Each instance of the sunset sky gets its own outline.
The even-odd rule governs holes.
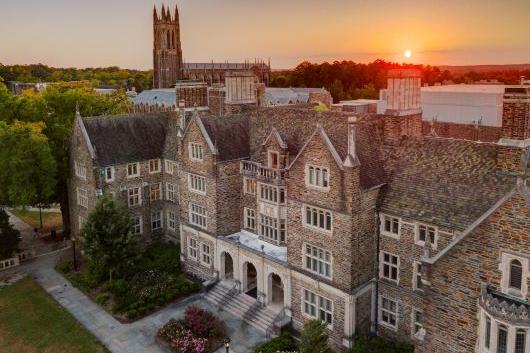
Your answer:
[[[530,0],[450,0],[438,1],[430,0],[400,1],[376,0],[178,0],[180,15],[184,59],[189,62],[204,61],[241,61],[257,57],[271,60],[273,68],[290,68],[303,60],[317,61],[344,59],[366,62],[379,58],[390,60],[442,65],[530,63]],[[162,0],[0,0],[0,63],[7,64],[41,63],[59,67],[94,67],[115,65],[127,68],[147,69],[152,67],[152,4],[161,5]],[[405,60],[404,53],[409,48],[413,57]],[[177,0],[166,0],[173,11]]]

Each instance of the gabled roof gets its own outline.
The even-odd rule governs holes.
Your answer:
[[[162,158],[166,134],[167,122],[169,117],[176,113],[171,112],[166,112],[162,113],[142,113],[122,115],[93,117],[80,119],[82,123],[81,130],[85,129],[89,141],[95,153],[96,161],[99,165],[104,166],[128,163],[129,162],[153,159]]]
[[[422,137],[424,138],[406,138],[398,148],[396,156],[392,158],[396,164],[385,190],[381,205],[381,212],[409,218],[459,231],[463,231],[477,220],[505,195],[513,189],[515,180],[506,176],[497,175],[497,146],[493,144],[451,139]]]
[[[207,140],[210,140],[220,161],[225,161],[249,157],[249,117],[245,114],[234,115],[221,117],[211,116],[205,116],[197,119],[204,128],[206,134]]]
[[[275,127],[274,126],[271,130],[271,132],[262,144],[264,146],[267,144],[270,138],[275,138],[280,147],[284,149],[287,149],[287,145],[284,141]]]
[[[290,169],[294,165],[297,160],[302,154],[307,146],[308,146],[315,136],[320,137],[322,141],[327,147],[329,151],[332,155],[338,167],[342,170],[343,166],[342,160],[340,156],[320,123],[318,123],[316,128],[314,132],[301,149],[296,157],[294,158],[289,167]]]

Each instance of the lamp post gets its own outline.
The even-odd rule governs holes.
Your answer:
[[[229,353],[230,343],[231,343],[230,338],[226,337],[228,338],[225,338],[224,343],[226,349],[226,353]]]

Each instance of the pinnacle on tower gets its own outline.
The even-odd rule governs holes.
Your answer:
[[[157,12],[156,5],[154,5],[153,10],[153,18],[155,21],[158,20],[158,16]]]
[[[166,13],[165,5],[163,4],[162,3],[162,7],[161,20],[164,21],[165,21],[167,16]]]
[[[177,22],[178,22],[179,17],[178,4],[176,4],[175,7],[174,21]]]

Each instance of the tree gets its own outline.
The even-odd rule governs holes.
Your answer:
[[[12,226],[9,222],[9,217],[5,210],[0,209],[0,260],[6,259],[12,257],[14,253],[19,251],[20,232]]]
[[[112,281],[113,274],[122,274],[124,270],[133,265],[138,253],[137,248],[137,237],[133,234],[131,220],[128,210],[123,206],[117,204],[113,198],[106,196],[99,199],[94,208],[90,211],[81,231],[82,238],[83,243],[82,247],[90,262],[96,263],[109,273],[109,277]]]
[[[0,121],[0,204],[13,205],[13,206],[47,204],[54,192],[56,184],[56,165],[47,138],[43,133],[44,123],[34,123],[16,122],[10,124]]]
[[[402,342],[396,342],[387,340],[380,337],[375,337],[371,338],[365,337],[359,337],[355,342],[354,346],[349,351],[349,353],[414,353],[414,346],[408,343]]]
[[[328,336],[325,331],[327,324],[319,320],[311,320],[305,324],[302,332],[299,350],[300,353],[321,353],[328,352],[327,342],[328,340]]]

